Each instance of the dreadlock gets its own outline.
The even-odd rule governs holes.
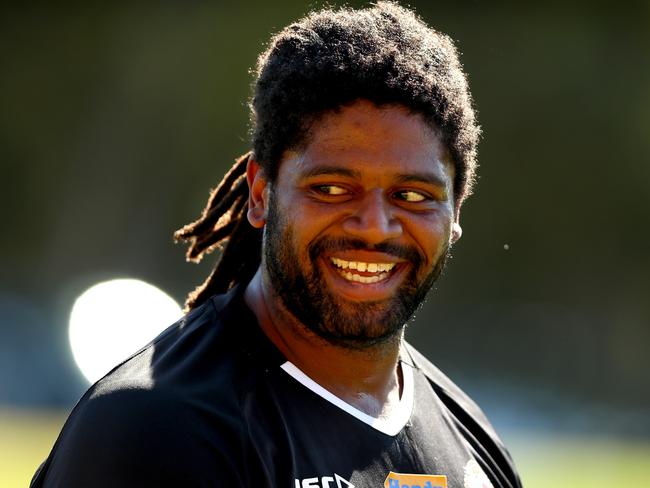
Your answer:
[[[198,263],[207,254],[218,248],[222,250],[221,257],[209,277],[188,296],[185,306],[186,311],[193,309],[212,295],[225,292],[233,286],[237,281],[250,279],[260,263],[260,252],[261,232],[249,225],[246,219],[248,192],[246,177],[246,168],[250,152],[238,158],[218,186],[212,191],[200,218],[175,232],[174,236],[177,241],[181,240],[190,243],[186,255],[186,260]],[[247,259],[240,259],[243,254]]]
[[[480,129],[476,122],[471,97],[455,46],[449,37],[430,28],[411,11],[389,1],[382,1],[368,8],[357,10],[345,8],[315,12],[277,33],[258,59],[253,95],[250,102],[252,151],[240,157],[211,195],[201,217],[175,233],[175,238],[189,243],[187,259],[196,263],[216,248],[223,250],[218,263],[206,281],[189,294],[186,310],[194,309],[212,295],[226,291],[237,283],[249,281],[259,265],[261,258],[261,232],[249,225],[246,218],[248,191],[245,175],[247,161],[253,154],[270,183],[274,183],[285,150],[302,148],[307,142],[310,129],[324,114],[350,104],[359,99],[366,99],[379,106],[399,104],[422,116],[441,137],[449,151],[455,165],[454,196],[457,209],[470,193],[475,178],[476,150]]]

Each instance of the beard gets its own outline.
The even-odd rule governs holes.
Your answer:
[[[396,245],[386,242],[371,246],[359,239],[322,237],[310,244],[307,250],[310,264],[308,271],[301,266],[299,256],[293,245],[293,227],[280,215],[271,192],[267,222],[265,227],[263,244],[264,262],[272,288],[287,309],[300,323],[319,337],[334,345],[355,349],[363,349],[389,341],[399,335],[408,321],[423,302],[428,292],[443,270],[448,254],[448,244],[442,251],[432,269],[422,278],[418,280],[427,259],[413,246]],[[326,252],[358,249],[378,251],[390,254],[404,260],[412,266],[395,294],[387,300],[360,302],[348,300],[330,290],[317,260]]]

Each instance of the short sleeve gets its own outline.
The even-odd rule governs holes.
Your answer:
[[[50,456],[35,475],[31,487],[45,488],[64,487],[68,488],[149,487],[180,486],[187,487],[243,486],[237,459],[237,432],[225,422],[221,426],[213,419],[209,426],[202,421],[200,408],[179,400],[175,395],[153,389],[118,389],[100,394],[90,394],[76,407],[62,431]]]

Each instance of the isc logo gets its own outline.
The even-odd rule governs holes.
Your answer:
[[[426,475],[406,474],[390,472],[384,483],[384,488],[447,488],[447,478],[443,475]]]
[[[343,478],[334,472],[334,476],[324,476],[320,478],[315,477],[311,478],[307,478],[300,480],[295,478],[294,484],[294,488],[354,488],[353,484]]]

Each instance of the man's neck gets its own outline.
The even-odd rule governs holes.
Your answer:
[[[401,334],[384,343],[360,350],[334,345],[319,337],[298,321],[284,306],[281,301],[263,279],[260,269],[245,290],[245,301],[255,314],[264,333],[285,356],[288,360],[327,390],[358,409],[374,417],[387,416],[399,401],[402,381],[398,363],[401,340]]]

